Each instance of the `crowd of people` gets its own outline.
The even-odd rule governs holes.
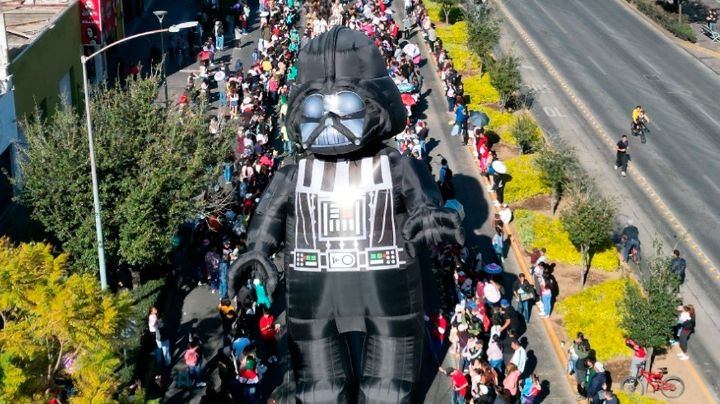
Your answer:
[[[256,204],[282,160],[298,152],[283,126],[289,92],[297,76],[296,59],[299,49],[311,38],[340,23],[368,34],[385,57],[388,75],[396,82],[408,111],[407,127],[394,138],[398,149],[406,158],[427,159],[428,123],[418,118],[423,91],[420,48],[408,40],[415,28],[428,43],[440,73],[453,123],[452,135],[462,136],[464,143],[472,146],[482,172],[487,178],[501,210],[496,214],[493,244],[497,259],[484,262],[480,253],[458,245],[435,246],[430,254],[443,291],[449,291],[446,308],[428,315],[428,325],[438,363],[442,363],[447,348],[456,366],[438,368],[449,377],[453,403],[535,403],[542,394],[541,382],[528,366],[527,340],[522,337],[535,306],[541,317],[550,316],[557,293],[557,284],[544,250],[535,249],[530,254],[533,283],[521,273],[510,289],[503,285],[502,262],[505,252],[503,226],[512,220],[512,212],[503,201],[505,171],[481,125],[471,128],[461,76],[454,67],[421,0],[404,0],[403,16],[399,18],[385,1],[323,2],[316,0],[301,4],[291,0],[261,0],[257,14],[260,36],[249,60],[230,62],[214,59],[217,52],[228,46],[239,46],[253,20],[249,5],[243,0],[228,9],[201,15],[206,27],[199,29],[202,47],[197,54],[198,72],[188,75],[186,90],[176,102],[181,111],[193,103],[217,100],[217,108],[208,123],[208,134],[217,135],[222,131],[233,131],[235,139],[219,183],[235,195],[235,204],[221,216],[196,220],[190,236],[173,242],[175,249],[187,249],[193,273],[181,282],[204,285],[217,296],[224,343],[217,356],[220,385],[216,393],[235,402],[260,402],[264,378],[277,362],[277,341],[282,328],[275,318],[277,311],[260,278],[249,273],[235,300],[229,300],[228,267],[246,248],[246,229]],[[596,360],[588,341],[580,333],[569,351],[568,372],[576,376],[579,396],[598,402],[618,402],[606,384],[604,366]],[[191,332],[182,359],[186,365],[174,380],[179,387],[205,387],[202,340]],[[157,342],[156,363],[162,367],[171,366],[171,350],[168,332],[157,309],[150,310],[148,325]],[[436,176],[444,200],[453,199],[452,172],[444,159]],[[676,334],[685,353],[687,348],[688,322],[682,317]],[[188,45],[177,40],[178,57],[182,58]]]

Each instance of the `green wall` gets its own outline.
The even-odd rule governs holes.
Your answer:
[[[49,114],[57,107],[60,101],[59,90],[59,83],[63,76],[71,69],[71,84],[73,105],[81,105],[79,98],[82,94],[80,90],[82,86],[82,67],[80,63],[81,42],[80,33],[80,17],[79,4],[76,0],[72,5],[62,11],[54,22],[54,27],[43,32],[21,53],[10,63],[10,70],[14,77],[16,112],[19,121],[27,114],[33,112],[36,104],[40,105],[43,100]]]

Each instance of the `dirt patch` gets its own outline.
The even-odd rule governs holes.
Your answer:
[[[605,370],[608,372],[611,377],[612,383],[619,386],[622,381],[630,375],[630,366],[631,360],[628,358],[619,358],[608,361],[604,363]]]
[[[509,206],[514,210],[519,209],[523,209],[530,210],[547,215],[551,215],[550,204],[550,196],[546,195],[539,195],[513,203]]]
[[[508,145],[504,143],[497,143],[492,146],[492,149],[497,153],[499,160],[508,160],[516,157],[520,155],[519,150],[517,146]]]
[[[573,295],[581,291],[580,282],[580,275],[579,266],[557,263],[553,273],[556,279],[559,288],[558,301],[562,301],[565,297]],[[618,279],[621,275],[619,272],[607,272],[591,269],[587,277],[585,288],[593,286],[608,280]]]

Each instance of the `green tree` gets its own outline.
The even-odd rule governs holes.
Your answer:
[[[148,78],[128,81],[127,88],[100,88],[93,92],[91,103],[107,262],[109,268],[125,265],[133,267],[160,265],[166,259],[170,238],[179,223],[212,209],[203,198],[192,198],[202,193],[219,173],[221,161],[230,149],[228,136],[218,138],[209,136],[203,108],[199,107],[183,113],[165,110],[157,100],[159,78],[155,75]],[[37,120],[25,123],[24,128],[28,140],[21,163],[25,176],[23,199],[32,209],[33,216],[62,243],[63,249],[71,255],[74,268],[97,269],[95,233],[85,117],[66,107],[44,121]]]
[[[0,375],[0,402],[35,402],[47,400],[49,390],[63,387],[56,385],[58,380],[68,380],[78,391],[72,402],[111,402],[118,385],[113,374],[120,363],[117,347],[119,331],[126,322],[130,299],[126,292],[115,295],[101,291],[95,277],[88,274],[68,274],[68,254],[54,256],[50,245],[41,243],[23,244],[14,247],[9,240],[0,238],[0,309],[5,326],[0,332]]]
[[[622,315],[621,326],[627,333],[628,337],[651,350],[663,348],[667,345],[671,330],[676,320],[676,308],[681,302],[678,294],[679,280],[671,271],[671,257],[657,256],[649,260],[640,281],[640,286],[633,282],[627,282],[623,300],[620,308]],[[652,358],[652,350],[649,357]]]
[[[520,147],[520,154],[529,154],[534,152],[542,146],[543,141],[540,129],[534,119],[528,115],[521,115],[515,122],[512,128],[511,133],[517,143]]]
[[[446,24],[450,24],[450,19],[452,14],[456,11],[459,0],[437,0],[441,7],[441,12],[444,18]]]
[[[482,74],[484,65],[486,60],[491,60],[491,54],[493,50],[499,42],[500,38],[501,19],[497,15],[496,11],[491,5],[486,5],[471,7],[466,4],[467,11],[465,17],[467,21],[467,33],[466,44],[468,48],[477,54],[481,58],[480,74]]]
[[[616,212],[615,202],[604,197],[591,190],[578,190],[573,193],[569,206],[561,212],[561,223],[568,233],[571,241],[581,253],[581,267],[580,280],[581,288],[584,288],[591,261],[592,254],[599,248],[608,245],[613,228],[614,217]]]
[[[541,174],[540,178],[542,182],[552,190],[551,199],[551,209],[554,215],[557,207],[566,187],[575,177],[577,172],[580,168],[574,149],[565,145],[553,146],[547,144],[538,151],[534,163]]]
[[[501,96],[501,103],[504,108],[513,96],[514,97],[522,85],[522,77],[519,68],[519,59],[509,53],[505,53],[490,65],[490,82],[496,89]]]

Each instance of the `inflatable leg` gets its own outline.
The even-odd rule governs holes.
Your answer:
[[[415,384],[419,374],[422,357],[423,339],[423,321],[421,315],[414,314],[406,317],[397,317],[380,319],[374,318],[368,320],[368,331],[365,344],[365,355],[362,379],[360,385],[359,402],[368,404],[387,403],[414,403]]]
[[[350,399],[350,375],[347,349],[344,341],[337,332],[334,322],[326,320],[318,321],[310,321],[306,324],[299,325],[296,320],[289,320],[289,326],[290,340],[296,384],[296,403],[321,404],[354,403]]]

